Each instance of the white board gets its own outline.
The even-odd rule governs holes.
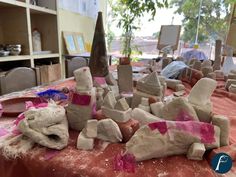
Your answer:
[[[157,48],[160,50],[165,47],[170,45],[174,47],[173,48],[175,51],[178,47],[179,39],[181,28],[181,26],[179,25],[162,25],[161,28],[159,36]]]

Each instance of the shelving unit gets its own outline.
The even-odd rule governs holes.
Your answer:
[[[22,44],[22,51],[20,55],[14,56],[0,57],[0,70],[3,71],[16,67],[21,66],[25,66],[33,68],[37,67],[38,64],[42,65],[51,63],[56,64],[61,63],[61,54],[59,44],[59,38],[58,19],[58,15],[57,0],[37,0],[38,4],[34,5],[30,4],[30,0],[0,0],[0,44]],[[33,51],[32,38],[32,32],[36,27],[41,34],[42,51],[51,51],[51,53],[45,54],[35,55]]]
[[[0,62],[15,61],[27,60],[31,60],[31,56],[29,55],[20,55],[18,56],[14,56],[0,57]]]

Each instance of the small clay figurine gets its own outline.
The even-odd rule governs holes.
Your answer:
[[[69,121],[70,128],[77,130],[81,130],[85,127],[87,120],[91,119],[93,115],[93,113],[96,109],[96,89],[93,85],[92,78],[89,67],[84,67],[76,70],[74,72],[76,83],[76,87],[75,91],[71,93],[71,98],[70,102],[66,108],[67,112],[68,121]]]

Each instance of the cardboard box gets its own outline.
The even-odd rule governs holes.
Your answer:
[[[47,65],[43,65],[38,67],[39,69],[38,75],[39,75],[40,84],[50,83],[61,79],[61,64],[59,63],[57,64]]]

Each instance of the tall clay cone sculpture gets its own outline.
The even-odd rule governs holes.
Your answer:
[[[106,46],[105,39],[105,34],[103,24],[102,12],[98,12],[98,16],[96,24],[94,36],[92,45],[91,56],[89,61],[89,65],[91,73],[93,77],[105,77],[109,73],[108,69],[107,56]]]

